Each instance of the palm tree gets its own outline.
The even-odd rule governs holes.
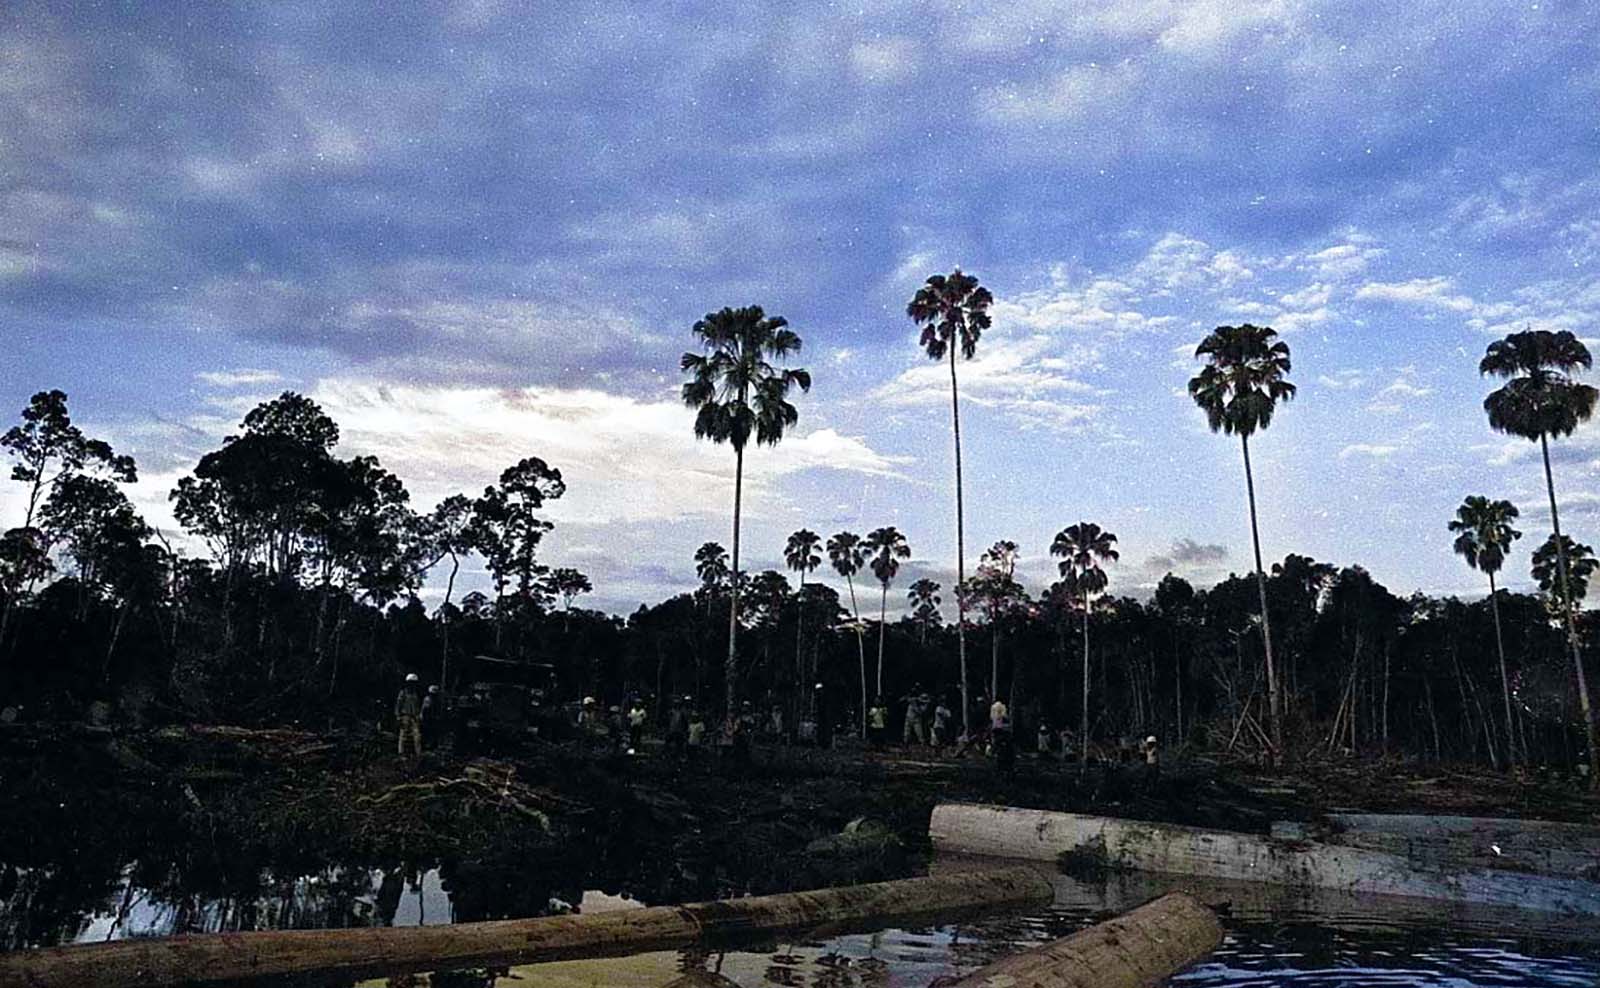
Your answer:
[[[818,534],[803,528],[789,535],[784,552],[787,567],[799,573],[799,588],[797,592],[796,675],[796,699],[798,704],[811,692],[803,686],[807,680],[803,660],[803,617],[806,577],[821,564],[820,548],[821,540]]]
[[[808,392],[812,380],[806,370],[778,368],[774,363],[800,351],[803,342],[782,317],[768,317],[758,305],[736,309],[728,307],[706,316],[691,328],[704,353],[684,352],[680,365],[690,376],[681,391],[684,403],[698,411],[694,427],[696,437],[733,445],[736,459],[728,650],[725,668],[727,708],[730,717],[736,709],[737,644],[743,452],[753,433],[758,445],[776,445],[788,428],[796,424],[799,414],[787,398],[793,386]]]
[[[1551,600],[1558,601],[1559,571],[1558,563],[1559,555],[1564,553],[1567,561],[1567,594],[1575,608],[1585,600],[1590,579],[1598,566],[1592,547],[1576,542],[1567,535],[1552,535],[1532,554],[1531,574],[1543,593]]]
[[[939,608],[942,602],[939,592],[941,588],[940,584],[930,578],[921,578],[914,582],[908,589],[908,602],[919,627],[919,645],[925,645],[927,628],[931,625],[937,623],[939,618]]]
[[[1522,536],[1511,524],[1519,517],[1519,510],[1508,500],[1491,500],[1482,496],[1468,496],[1457,510],[1456,518],[1448,523],[1449,532],[1458,533],[1453,547],[1457,554],[1463,556],[1469,566],[1487,575],[1491,590],[1490,599],[1494,620],[1505,711],[1508,746],[1512,759],[1516,758],[1515,729],[1497,594],[1496,577],[1513,542]]]
[[[919,342],[930,360],[941,360],[948,356],[952,388],[952,414],[955,455],[957,554],[958,655],[960,664],[963,724],[966,734],[971,735],[969,690],[965,646],[965,593],[963,499],[958,395],[956,371],[956,350],[958,346],[964,358],[971,359],[983,331],[991,326],[989,311],[993,301],[991,293],[980,285],[976,277],[962,272],[958,267],[949,276],[932,275],[916,293],[907,308],[908,315],[922,330]]]
[[[887,592],[899,569],[901,560],[910,558],[911,551],[904,535],[894,525],[880,528],[869,533],[864,544],[866,548],[872,555],[870,565],[882,588],[880,603],[880,620],[877,665],[876,688],[877,694],[881,697],[883,693],[883,663],[886,622],[886,606]]]
[[[826,548],[831,563],[836,571],[847,579],[851,602],[853,620],[858,642],[858,656],[860,667],[861,701],[861,734],[865,738],[867,727],[867,682],[862,631],[857,600],[853,585],[853,578],[866,562],[866,549],[859,536],[849,531],[841,531],[827,541]]]
[[[1592,416],[1599,396],[1595,388],[1574,380],[1571,372],[1592,368],[1592,358],[1586,346],[1569,331],[1556,332],[1528,330],[1490,344],[1480,364],[1480,374],[1507,379],[1506,383],[1487,397],[1483,403],[1492,429],[1540,442],[1556,551],[1556,587],[1576,675],[1578,696],[1585,719],[1591,786],[1600,789],[1600,723],[1590,698],[1574,618],[1568,558],[1562,538],[1549,451],[1549,437],[1567,437]]]
[[[1187,385],[1191,397],[1206,412],[1211,431],[1240,436],[1246,474],[1268,689],[1274,763],[1283,749],[1280,687],[1274,662],[1266,586],[1266,576],[1262,561],[1253,478],[1248,441],[1252,434],[1269,426],[1278,403],[1292,400],[1297,388],[1285,378],[1291,369],[1290,350],[1271,328],[1248,325],[1217,327],[1197,348],[1196,357],[1208,363]]]
[[[1093,523],[1081,522],[1062,530],[1056,535],[1051,546],[1050,553],[1063,559],[1058,565],[1059,573],[1072,592],[1081,599],[1083,608],[1083,682],[1081,716],[1080,761],[1081,771],[1086,771],[1089,736],[1090,651],[1089,640],[1089,622],[1092,596],[1104,590],[1109,580],[1100,563],[1116,561],[1120,557],[1114,546],[1118,538]]]
[[[695,552],[696,573],[703,586],[709,589],[719,586],[726,582],[730,574],[727,550],[715,541],[709,541],[702,544]]]

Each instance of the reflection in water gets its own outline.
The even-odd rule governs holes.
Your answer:
[[[1060,937],[1180,886],[1213,903],[1228,903],[1228,939],[1216,956],[1172,982],[1185,988],[1236,986],[1410,986],[1600,986],[1600,931],[1552,926],[1536,938],[1514,913],[1453,910],[1434,903],[1398,902],[1243,885],[1205,884],[1148,876],[1118,876],[1091,886],[1060,876],[1054,906],[1033,913],[793,942],[768,938],[729,952],[676,951],[625,958],[395,978],[372,985],[495,988],[517,985],[663,988],[919,986],[976,969],[1006,954]],[[188,932],[378,925],[417,925],[539,915],[573,906],[585,913],[640,907],[621,887],[633,882],[598,875],[593,861],[391,862],[374,865],[276,869],[245,862],[201,865],[189,860],[125,862],[79,854],[45,866],[0,865],[0,944],[7,948]],[[939,860],[933,870],[973,867],[975,863]]]

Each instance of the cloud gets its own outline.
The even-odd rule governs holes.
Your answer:
[[[851,67],[856,76],[866,82],[883,84],[904,82],[916,76],[921,62],[921,43],[915,39],[903,37],[889,37],[859,42],[852,46],[849,53]]]
[[[1353,457],[1369,457],[1375,459],[1385,459],[1397,453],[1402,447],[1397,444],[1354,443],[1345,446],[1338,452],[1338,458],[1342,460],[1349,459]]]
[[[1473,312],[1477,306],[1471,297],[1457,293],[1452,279],[1445,277],[1413,278],[1403,282],[1369,282],[1359,287],[1355,293],[1355,298],[1359,300],[1377,300],[1408,304],[1457,312]]]
[[[284,379],[282,375],[275,371],[260,369],[242,368],[233,370],[198,372],[195,376],[204,383],[223,388],[243,387],[277,383]]]

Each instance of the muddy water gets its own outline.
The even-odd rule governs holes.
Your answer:
[[[1453,910],[1429,903],[1364,899],[1143,876],[1123,876],[1090,885],[1060,875],[1052,907],[1026,914],[820,939],[765,940],[725,953],[676,952],[647,954],[627,959],[528,966],[505,972],[463,972],[431,978],[432,984],[454,988],[525,985],[695,988],[699,986],[924,986],[941,977],[964,974],[1015,950],[1054,939],[1179,886],[1225,908],[1226,942],[1218,954],[1173,982],[1191,988],[1231,986],[1452,986],[1600,986],[1600,930],[1513,913]],[[181,886],[168,869],[128,864],[114,874],[76,875],[68,863],[56,869],[0,868],[0,937],[8,948],[188,932],[270,928],[432,924],[535,914],[574,907],[585,913],[643,906],[623,890],[587,891],[535,876],[487,874],[459,867],[326,868],[302,874],[261,873],[233,890],[201,892]],[[932,863],[933,871],[987,867],[985,862],[943,858]],[[394,985],[424,985],[431,980],[395,978]]]

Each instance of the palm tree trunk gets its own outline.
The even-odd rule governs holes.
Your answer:
[[[1266,577],[1263,565],[1258,527],[1256,502],[1247,436],[1241,436],[1247,483],[1255,563],[1260,601],[1265,662],[1268,682],[1269,705],[1273,751],[1270,756],[1273,766],[1278,765],[1282,751],[1281,699],[1277,681],[1270,628],[1266,587]]]
[[[1494,573],[1489,574],[1491,593],[1491,608],[1494,620],[1500,677],[1502,681],[1504,706],[1506,721],[1508,763],[1516,764],[1518,757],[1515,734],[1515,728],[1500,615],[1498,610],[1497,589]],[[1525,762],[1527,753],[1523,751],[1520,756]]]
[[[795,680],[796,687],[795,702],[795,722],[797,727],[798,721],[805,713],[805,697],[809,694],[805,684],[806,678],[803,657],[803,638],[804,594],[806,570],[801,567],[797,604],[797,612]]]
[[[867,678],[864,654],[864,644],[856,596],[853,587],[853,576],[847,574],[847,583],[850,595],[856,636],[858,641],[858,658],[860,674],[861,719],[860,724],[860,732],[863,739],[867,737],[868,710],[867,703]]]
[[[964,731],[970,737],[972,729],[965,641],[964,539],[961,452],[958,397],[954,340],[949,350],[952,390],[952,406],[955,462],[958,575],[956,590],[958,610],[958,649]]]
[[[1082,661],[1083,683],[1081,698],[1080,743],[1080,777],[1086,776],[1089,739],[1090,648],[1089,635],[1090,597],[1086,591],[1084,595],[1083,644]]]
[[[876,694],[881,698],[883,694],[883,673],[886,620],[886,600],[888,585],[886,581],[882,587],[882,592],[880,602],[880,622],[876,677]]]
[[[743,448],[736,448],[736,476],[732,549],[732,563],[728,649],[725,666],[726,713],[731,718],[736,714],[737,640],[739,594],[739,567]]]
[[[1575,668],[1579,703],[1584,716],[1590,768],[1590,788],[1600,790],[1600,726],[1589,694],[1579,641],[1574,622],[1565,549],[1562,539],[1548,447],[1547,437],[1541,433],[1540,439],[1554,534],[1556,540],[1562,611],[1569,644]]]

